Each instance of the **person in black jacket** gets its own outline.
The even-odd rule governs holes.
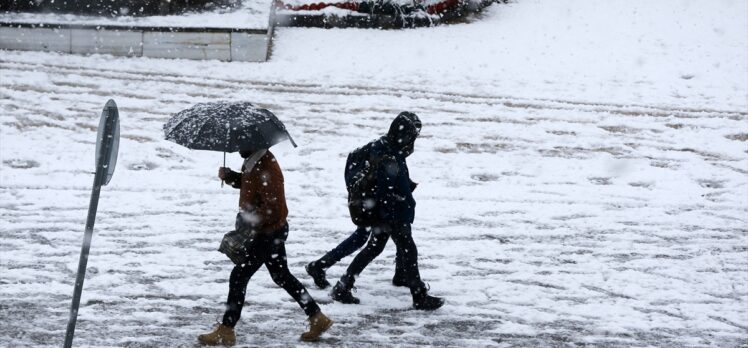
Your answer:
[[[334,300],[344,303],[360,303],[359,299],[353,296],[351,292],[356,278],[373,259],[382,252],[388,240],[392,237],[397,249],[396,263],[398,268],[395,280],[402,281],[402,285],[409,287],[413,298],[413,304],[416,309],[433,310],[443,306],[444,300],[427,294],[428,289],[420,278],[417,261],[418,253],[411,232],[411,225],[414,221],[416,203],[412,194],[416,184],[410,180],[406,159],[414,150],[414,143],[420,132],[421,122],[415,114],[408,112],[402,112],[392,121],[388,134],[368,144],[374,184],[374,196],[372,204],[373,221],[366,226],[360,226],[354,234],[362,234],[366,227],[370,228],[368,245],[353,259],[346,272],[333,288],[331,295]]]
[[[374,223],[363,221],[360,215],[363,206],[358,207],[351,203],[351,199],[365,191],[369,191],[368,186],[366,190],[359,188],[355,190],[354,186],[359,185],[357,181],[363,176],[377,174],[372,172],[371,167],[380,162],[390,151],[387,146],[388,142],[384,141],[387,137],[383,137],[355,150],[349,154],[346,165],[345,178],[346,186],[349,192],[349,208],[352,219],[357,228],[350,236],[320,258],[307,264],[305,268],[308,274],[313,278],[314,282],[321,290],[331,286],[326,277],[326,270],[341,260],[362,247],[370,236],[371,227]],[[402,255],[398,252],[396,256],[396,271],[391,283],[396,286],[407,286],[402,269]],[[420,130],[421,125],[414,114],[408,113],[402,113],[402,117],[409,117]],[[391,138],[395,140],[398,136],[394,126]],[[411,191],[415,190],[417,183],[410,182]],[[376,216],[370,216],[367,220],[375,220]],[[372,181],[376,183],[371,177],[364,181]],[[368,214],[374,214],[371,210]],[[406,119],[401,117],[401,121]],[[367,162],[364,166],[363,162]]]

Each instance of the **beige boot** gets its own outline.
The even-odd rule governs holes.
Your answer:
[[[225,346],[233,346],[236,341],[236,336],[233,328],[220,324],[212,332],[198,336],[198,341],[205,345],[217,345],[221,344]]]
[[[321,312],[319,312],[313,316],[308,319],[310,324],[310,328],[308,332],[303,333],[301,336],[301,341],[317,341],[322,333],[328,330],[332,325],[333,321],[327,317]]]

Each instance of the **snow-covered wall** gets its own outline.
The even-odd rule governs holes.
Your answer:
[[[183,28],[113,27],[77,25],[61,25],[43,26],[0,23],[0,49],[43,51],[82,54],[110,54],[120,56],[139,56],[160,58],[211,59],[230,61],[262,62],[267,60],[271,36],[267,30],[242,30]]]

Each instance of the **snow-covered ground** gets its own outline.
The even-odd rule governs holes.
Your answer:
[[[203,101],[247,99],[271,109],[286,123],[300,148],[280,145],[273,149],[285,173],[290,212],[289,265],[336,324],[318,345],[297,342],[305,324],[303,313],[262,269],[252,280],[238,335],[242,346],[521,346],[748,346],[748,3],[744,1],[524,0],[494,7],[473,23],[403,31],[278,29],[271,62],[262,64],[60,55],[47,53],[0,51],[0,346],[21,347],[61,346],[63,339],[93,177],[95,129],[105,100],[113,97],[120,107],[122,138],[116,174],[102,193],[75,344],[88,347],[191,347],[222,313],[231,263],[216,250],[221,236],[231,228],[238,194],[215,179],[222,154],[187,150],[162,139],[161,126],[172,113]],[[346,152],[386,131],[391,119],[402,109],[417,112],[425,124],[415,153],[409,160],[412,177],[420,183],[414,235],[419,247],[421,273],[435,294],[448,300],[442,309],[430,313],[411,310],[408,290],[390,286],[395,248],[391,246],[363,272],[357,285],[362,305],[331,303],[326,291],[315,289],[302,267],[346,237],[353,229],[347,215],[342,174]],[[351,257],[329,270],[331,281],[342,274]],[[235,153],[228,158],[235,169],[242,162]]]

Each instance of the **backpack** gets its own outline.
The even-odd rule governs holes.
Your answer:
[[[354,224],[361,226],[371,226],[375,221],[376,191],[376,168],[378,161],[372,155],[373,142],[357,149],[348,154],[344,175],[346,186],[348,193],[348,205],[351,218]]]

